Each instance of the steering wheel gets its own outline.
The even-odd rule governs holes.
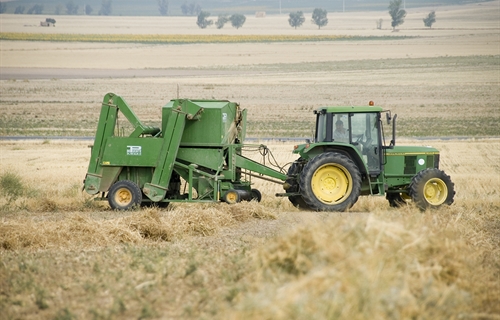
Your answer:
[[[362,134],[360,135],[358,135],[356,141],[352,144],[355,145],[359,145],[359,144],[363,145],[363,144],[362,140],[364,135]]]

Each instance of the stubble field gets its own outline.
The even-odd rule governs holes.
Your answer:
[[[500,199],[500,90],[500,48],[499,1],[466,6],[438,8],[435,28],[425,30],[421,21],[428,9],[411,10],[399,32],[391,32],[386,12],[329,13],[330,24],[320,31],[308,23],[296,30],[289,27],[284,16],[272,16],[260,19],[250,17],[242,29],[200,30],[189,18],[60,17],[56,28],[38,28],[38,17],[1,15],[2,32],[97,34],[211,34],[246,35],[329,34],[375,37],[368,39],[316,42],[217,43],[172,45],[131,43],[0,41],[0,136],[44,136],[44,140],[0,140],[0,312],[11,319],[138,318],[320,319],[331,318],[451,318],[500,319],[498,300],[500,293]],[[103,95],[112,91],[123,96],[143,121],[159,124],[160,107],[175,97],[229,99],[248,109],[248,135],[267,143],[281,166],[294,160],[292,142],[264,141],[265,138],[293,137],[308,138],[314,125],[313,109],[325,105],[364,105],[370,100],[398,114],[399,144],[431,145],[441,150],[441,168],[451,176],[457,192],[453,206],[422,213],[412,206],[394,209],[382,197],[363,197],[348,213],[321,213],[298,211],[287,200],[273,197],[282,187],[255,179],[255,186],[264,194],[262,203],[196,205],[172,205],[169,210],[149,209],[117,213],[80,192],[88,164],[91,141],[57,140],[49,136],[93,136]],[[386,18],[384,30],[375,30],[375,19]]]

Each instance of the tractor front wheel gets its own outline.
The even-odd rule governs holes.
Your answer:
[[[300,183],[300,187],[302,198],[311,209],[318,211],[345,211],[355,204],[360,194],[361,186],[361,175],[355,163],[349,157],[335,152],[326,152],[315,157],[306,164],[301,174]]]
[[[127,210],[131,209],[136,206],[140,206],[142,199],[142,193],[140,189],[134,182],[127,180],[123,180],[117,182],[113,184],[109,190],[108,195],[108,202],[112,209],[117,210]]]
[[[410,185],[410,195],[412,199],[420,209],[424,210],[428,208],[436,208],[444,204],[451,205],[454,201],[454,197],[455,193],[454,189],[454,185],[450,177],[440,170],[435,168],[430,168],[421,171],[414,176]]]

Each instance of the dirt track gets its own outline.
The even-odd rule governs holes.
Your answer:
[[[173,69],[93,69],[71,68],[27,68],[5,67],[0,67],[0,80],[25,79],[88,79],[111,78],[146,78],[165,77],[186,78],[204,76],[220,76],[233,75],[234,73],[251,75],[256,73],[251,71],[244,71],[214,70]]]

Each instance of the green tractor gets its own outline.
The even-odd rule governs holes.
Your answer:
[[[306,210],[327,211],[345,211],[354,205],[360,195],[385,195],[391,206],[396,207],[412,201],[421,209],[436,208],[444,204],[451,205],[454,200],[454,185],[449,176],[439,169],[439,150],[429,147],[396,146],[395,132],[397,115],[391,118],[391,113],[375,106],[370,102],[369,106],[341,107],[324,107],[315,111],[317,119],[314,141],[296,146],[293,152],[300,156],[289,168],[286,181],[283,186],[286,192],[277,196],[287,196],[293,205]],[[392,138],[389,144],[385,145],[382,114],[386,114],[387,125],[392,125]]]

